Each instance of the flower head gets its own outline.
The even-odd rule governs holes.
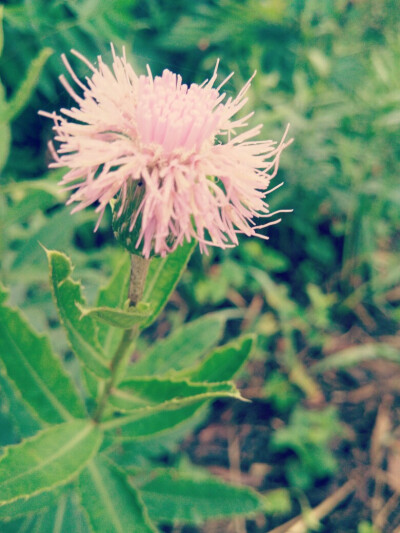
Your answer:
[[[238,244],[237,233],[268,238],[258,231],[280,220],[256,225],[255,218],[271,216],[265,199],[271,179],[276,175],[281,152],[292,141],[285,141],[287,130],[280,142],[252,140],[260,133],[261,125],[245,130],[252,113],[240,118],[234,118],[247,101],[246,94],[251,84],[251,78],[235,98],[228,97],[220,91],[231,75],[215,89],[218,63],[211,78],[202,84],[185,85],[180,76],[166,70],[159,76],[153,76],[149,68],[147,74],[138,76],[126,59],[125,53],[119,58],[112,47],[113,63],[110,69],[99,56],[97,68],[75,50],[71,52],[85,63],[92,73],[85,83],[79,80],[65,56],[63,61],[72,79],[81,91],[78,95],[63,75],[59,79],[78,106],[71,109],[61,109],[60,114],[40,112],[54,120],[55,140],[58,144],[57,150],[52,146],[54,161],[50,166],[70,168],[60,183],[72,192],[67,204],[76,203],[73,213],[95,203],[100,214],[96,230],[107,205],[117,197],[114,213],[115,227],[123,220],[125,240],[128,231],[132,251],[148,257],[153,253],[163,255],[172,251],[186,240],[197,239],[203,252],[210,246],[225,248]]]

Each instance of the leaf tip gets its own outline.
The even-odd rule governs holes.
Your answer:
[[[50,251],[39,241],[38,242],[38,243],[44,251],[48,257]]]

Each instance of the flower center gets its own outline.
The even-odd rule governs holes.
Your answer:
[[[138,99],[136,113],[138,135],[143,144],[155,143],[161,146],[166,154],[179,150],[192,152],[200,150],[204,143],[212,145],[214,140],[214,136],[218,133],[221,114],[218,107],[219,92],[214,89],[193,84],[189,87],[181,82],[183,78],[165,69],[161,77],[141,76],[139,82]]]

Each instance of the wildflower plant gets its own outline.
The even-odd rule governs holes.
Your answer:
[[[115,237],[129,251],[106,287],[100,289],[95,307],[87,307],[80,283],[74,278],[71,260],[62,252],[47,250],[51,290],[71,348],[80,365],[82,386],[78,388],[45,336],[34,331],[19,311],[7,304],[7,290],[0,284],[0,358],[7,378],[37,424],[32,436],[4,449],[0,461],[0,519],[27,516],[35,520],[50,520],[53,509],[70,506],[85,510],[82,528],[97,532],[154,532],[158,523],[188,523],[233,514],[248,514],[263,510],[263,497],[248,488],[231,486],[208,476],[193,480],[177,470],[151,466],[151,462],[126,470],[125,454],[161,435],[167,439],[197,418],[212,399],[226,397],[244,400],[231,380],[249,355],[254,338],[247,335],[216,349],[226,317],[225,313],[202,317],[161,341],[155,342],[138,360],[131,361],[139,335],[155,321],[174,290],[197,243],[205,254],[210,246],[225,248],[238,245],[238,234],[267,238],[262,230],[280,220],[271,220],[266,195],[271,191],[270,182],[277,172],[281,153],[288,144],[285,133],[280,142],[256,140],[262,126],[247,128],[250,115],[238,116],[245,105],[251,79],[233,99],[221,91],[230,76],[216,87],[217,67],[209,80],[200,85],[185,85],[180,77],[165,69],[161,76],[137,75],[124,56],[118,57],[112,48],[113,63],[110,69],[99,56],[97,68],[78,52],[72,52],[87,65],[90,74],[84,82],[79,79],[64,55],[63,61],[76,89],[61,75],[61,81],[77,106],[56,113],[40,112],[54,121],[53,167],[67,169],[60,184],[72,192],[68,201],[78,211],[94,204],[99,214],[98,226],[105,209],[111,205]],[[201,509],[195,499],[206,495],[210,503]]]

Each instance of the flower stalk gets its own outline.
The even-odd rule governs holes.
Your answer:
[[[132,344],[137,338],[139,334],[139,328],[136,324],[133,328],[125,330],[123,336],[112,360],[110,366],[111,376],[105,384],[96,409],[92,419],[97,423],[100,422],[106,408],[111,393],[115,385],[117,385],[124,370],[129,362]],[[129,290],[128,295],[130,308],[136,306],[142,298],[144,290],[146,278],[150,261],[138,255],[131,254],[131,268]]]
[[[146,259],[139,255],[133,254],[131,256],[131,270],[130,275],[129,296],[129,306],[136,306],[142,298],[144,290],[145,283],[150,261]]]

